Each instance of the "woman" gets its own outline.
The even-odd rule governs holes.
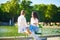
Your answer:
[[[40,40],[39,36],[34,33],[37,32],[39,30],[38,25],[38,17],[36,12],[34,11],[33,10],[31,20],[31,24],[29,28],[29,29],[31,33],[30,32],[31,35],[30,36],[34,37],[34,40]]]
[[[31,22],[30,29],[33,33],[34,32],[38,31],[38,18],[37,13],[33,11],[32,13]]]
[[[27,32],[28,34],[35,33],[37,30],[38,32],[38,18],[37,13],[33,11],[32,14],[31,20],[31,24],[28,29]]]

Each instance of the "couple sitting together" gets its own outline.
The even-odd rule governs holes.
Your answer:
[[[40,40],[39,37],[34,33],[37,32],[39,28],[38,23],[38,17],[36,12],[34,11],[33,10],[32,15],[29,27],[28,26],[26,20],[25,16],[24,18],[25,14],[25,12],[26,11],[22,10],[20,16],[18,18],[18,33],[26,33],[33,37],[34,37],[35,40]]]

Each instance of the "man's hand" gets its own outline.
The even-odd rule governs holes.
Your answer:
[[[28,29],[24,32],[27,34],[31,34],[30,30]]]

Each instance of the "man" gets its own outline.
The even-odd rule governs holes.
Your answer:
[[[26,18],[24,17],[25,15],[25,11],[23,10],[22,9],[21,14],[18,18],[18,33],[23,33],[25,30],[27,26]]]

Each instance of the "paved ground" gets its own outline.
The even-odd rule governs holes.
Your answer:
[[[52,38],[47,38],[47,40],[60,40],[60,37],[50,37]]]

